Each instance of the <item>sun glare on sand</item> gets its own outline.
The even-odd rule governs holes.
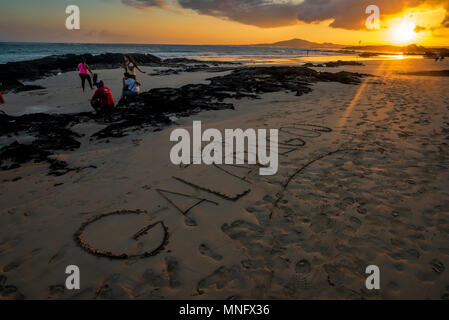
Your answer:
[[[407,43],[411,42],[415,38],[416,34],[414,30],[415,30],[416,26],[413,22],[404,21],[392,27],[392,31],[393,39],[395,42],[400,44]]]

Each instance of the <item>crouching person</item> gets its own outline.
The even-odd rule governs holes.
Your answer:
[[[107,113],[111,111],[114,107],[115,103],[110,88],[109,88],[105,86],[103,81],[101,80],[96,83],[97,89],[94,94],[91,100],[91,105],[95,110],[98,113]]]
[[[138,95],[140,90],[140,85],[136,80],[135,76],[128,74],[130,73],[126,73],[124,74],[123,83],[123,96],[124,98]]]

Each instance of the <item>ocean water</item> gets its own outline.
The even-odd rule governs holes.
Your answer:
[[[206,45],[153,45],[131,44],[69,44],[47,43],[10,43],[0,42],[0,63],[29,60],[40,58],[51,55],[59,55],[71,53],[76,54],[80,54],[89,53],[95,55],[105,53],[148,53],[163,58],[183,57],[204,60],[233,61],[237,61],[245,63],[265,63],[283,61],[303,60],[308,57],[314,57],[319,58],[311,60],[325,60],[331,56],[347,56],[334,50],[321,50],[290,48],[258,47],[244,46]]]

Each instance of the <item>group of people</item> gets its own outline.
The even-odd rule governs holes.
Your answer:
[[[106,86],[103,80],[98,79],[98,75],[93,73],[86,61],[85,58],[78,66],[79,74],[83,91],[85,91],[86,80],[93,91],[93,85],[97,87],[97,88],[91,100],[91,105],[97,113],[102,113],[111,111],[115,104],[113,96],[110,88]],[[122,97],[125,98],[139,94],[141,85],[137,80],[136,75],[136,69],[142,73],[146,73],[141,70],[135,60],[130,55],[125,55],[124,60],[125,60],[124,67],[125,71],[123,81],[123,88]],[[92,81],[91,74],[93,78],[93,84]]]

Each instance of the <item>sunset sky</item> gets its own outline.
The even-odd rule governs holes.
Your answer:
[[[427,46],[449,46],[449,0],[249,0],[243,1],[229,0],[32,0],[0,0],[0,41],[80,42],[114,43],[214,44],[244,44],[267,43],[297,38],[318,42],[328,42],[351,45],[361,43],[365,45],[372,44],[405,44],[416,43]],[[66,13],[65,8],[69,5],[79,5],[81,12],[81,30],[70,31],[65,28]],[[381,13],[381,30],[368,31],[365,26],[365,21],[368,16],[365,12],[367,5],[378,5]]]

